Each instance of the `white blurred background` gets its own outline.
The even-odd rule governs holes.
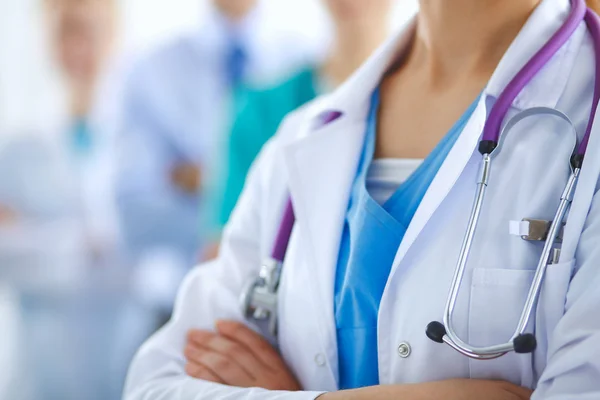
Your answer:
[[[18,128],[37,126],[56,114],[60,89],[51,78],[55,74],[49,62],[40,12],[39,0],[0,0],[0,132],[14,131]],[[207,10],[206,2],[201,0],[176,0],[172,1],[152,0],[121,0],[122,38],[122,46],[126,51],[141,52],[145,49],[167,40],[175,35],[193,27],[201,21]],[[278,9],[282,19],[287,24],[313,40],[319,40],[327,30],[327,19],[318,0],[269,0],[272,6]],[[416,9],[416,0],[397,0],[397,6],[391,20],[393,25],[401,25]],[[306,27],[306,21],[310,21],[310,25]]]
[[[54,129],[66,113],[67,103],[65,89],[61,83],[60,75],[50,53],[47,28],[41,3],[46,0],[0,0],[0,154],[4,144],[12,137],[35,131]],[[208,17],[208,0],[119,0],[119,33],[118,58],[124,64],[128,64],[186,32],[192,31]],[[34,335],[25,329],[19,303],[20,293],[9,280],[3,281],[4,270],[14,266],[3,264],[0,253],[0,400],[44,400],[31,388],[33,364],[41,363],[51,367],[56,363],[65,363],[63,359],[55,360],[56,354],[36,354],[33,359],[24,357],[24,349],[32,346],[27,341],[33,336],[42,342],[52,335],[60,335],[60,331],[46,333],[43,319]],[[328,42],[330,35],[330,24],[319,0],[265,0],[279,18],[280,24],[293,31],[306,42],[317,48]],[[394,11],[390,18],[391,29],[401,26],[416,10],[416,0],[396,0]],[[124,376],[112,377],[111,381],[121,384]],[[37,274],[33,271],[20,270],[20,275]],[[63,349],[66,359],[72,356],[69,349]],[[64,325],[61,329],[78,329],[78,325],[70,326]],[[0,170],[0,174],[11,175],[13,171]],[[2,204],[0,199],[0,228],[2,220]],[[0,229],[0,241],[6,239]],[[52,279],[53,270],[49,269],[48,277]],[[51,314],[44,314],[43,318],[53,318]],[[86,400],[89,398],[78,396],[76,400]]]

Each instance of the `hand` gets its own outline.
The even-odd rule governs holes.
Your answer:
[[[529,400],[532,393],[530,389],[517,386],[508,382],[500,381],[465,379],[456,379],[419,384],[403,385],[377,386],[354,390],[327,393],[317,398],[321,400],[381,400],[396,399],[400,398],[414,400],[436,400],[440,399],[449,400]]]
[[[301,387],[280,356],[265,339],[241,323],[226,321],[217,322],[216,332],[192,330],[188,333],[187,344],[184,352],[187,362],[185,369],[188,375],[195,378],[237,387],[258,387],[270,390],[276,390],[299,391]]]
[[[186,193],[193,194],[197,193],[200,187],[201,181],[201,175],[199,167],[192,163],[178,163],[171,171],[171,182]]]
[[[492,400],[529,400],[532,393],[530,389],[518,386],[505,381],[482,380],[470,379],[456,379],[450,380],[427,383],[419,385],[408,386],[409,390],[413,390],[416,395],[420,394],[422,396],[417,398],[430,399],[461,400],[477,400],[481,399]]]
[[[108,241],[100,237],[94,235],[88,234],[86,242],[88,254],[93,266],[105,265],[110,247],[111,247]]]
[[[206,246],[203,251],[200,258],[201,258],[200,262],[209,261],[217,258],[219,254],[220,244],[220,242],[213,242]]]
[[[16,219],[16,214],[10,209],[0,204],[0,226],[5,225],[9,225],[15,221]]]

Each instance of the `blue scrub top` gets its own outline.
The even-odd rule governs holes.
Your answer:
[[[399,245],[424,195],[446,157],[465,126],[476,106],[476,100],[417,169],[382,206],[370,196],[366,188],[366,176],[374,154],[379,93],[378,88],[373,94],[369,113],[364,147],[351,195],[342,236],[336,273],[334,300],[339,363],[339,389],[349,389],[379,384],[377,338],[377,323],[380,301]]]
[[[223,186],[219,188],[220,193],[211,200],[213,217],[210,222],[219,233],[227,222],[236,205],[245,183],[248,172],[254,160],[266,142],[274,135],[285,116],[315,98],[319,94],[318,81],[318,72],[316,66],[304,69],[284,81],[272,87],[260,89],[254,89],[250,87],[239,86],[235,94],[235,110],[236,116],[229,136],[226,160],[225,176],[222,180]]]

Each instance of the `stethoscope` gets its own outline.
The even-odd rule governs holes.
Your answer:
[[[478,149],[482,157],[475,196],[446,303],[442,322],[433,321],[426,327],[426,335],[433,341],[446,344],[467,357],[486,360],[497,358],[509,352],[530,353],[535,350],[537,343],[534,334],[525,332],[531,319],[533,311],[540,293],[547,266],[556,261],[557,241],[576,187],[600,97],[600,18],[587,7],[584,0],[572,0],[571,12],[564,24],[516,75],[503,91],[492,108],[486,122]],[[542,252],[517,326],[511,338],[505,343],[482,347],[473,346],[460,339],[453,326],[453,315],[483,205],[486,191],[490,177],[493,156],[501,147],[501,140],[520,121],[530,116],[545,114],[561,118],[570,124],[575,135],[576,131],[568,117],[559,111],[547,108],[535,108],[526,110],[513,117],[501,131],[504,118],[519,93],[569,39],[582,21],[586,23],[594,43],[596,62],[596,79],[591,113],[584,136],[570,159],[571,172],[561,196],[558,207],[546,233]],[[292,201],[288,198],[283,218],[281,222],[271,256],[261,267],[258,277],[252,280],[244,290],[241,298],[243,311],[246,317],[266,326],[270,339],[277,339],[277,295],[283,262],[288,246],[295,219]],[[334,112],[321,123],[326,124],[338,118],[342,114]]]

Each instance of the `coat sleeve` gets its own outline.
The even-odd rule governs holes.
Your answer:
[[[183,350],[188,330],[192,328],[213,329],[216,319],[244,320],[237,300],[248,278],[257,275],[260,264],[260,241],[262,226],[260,209],[264,203],[264,197],[267,192],[268,171],[274,168],[269,164],[273,159],[274,145],[270,142],[265,148],[251,172],[247,185],[229,224],[225,231],[219,258],[211,263],[199,266],[188,275],[181,288],[172,320],[142,346],[131,365],[124,395],[125,400],[163,400],[242,399],[250,400],[303,399],[315,399],[322,392],[273,392],[255,388],[236,388],[191,378],[185,375]]]
[[[564,315],[558,323],[550,339],[548,351],[548,363],[540,378],[537,388],[532,396],[532,400],[585,400],[600,399],[600,235],[600,194],[596,193],[576,251],[577,269],[569,287],[566,302]]]

